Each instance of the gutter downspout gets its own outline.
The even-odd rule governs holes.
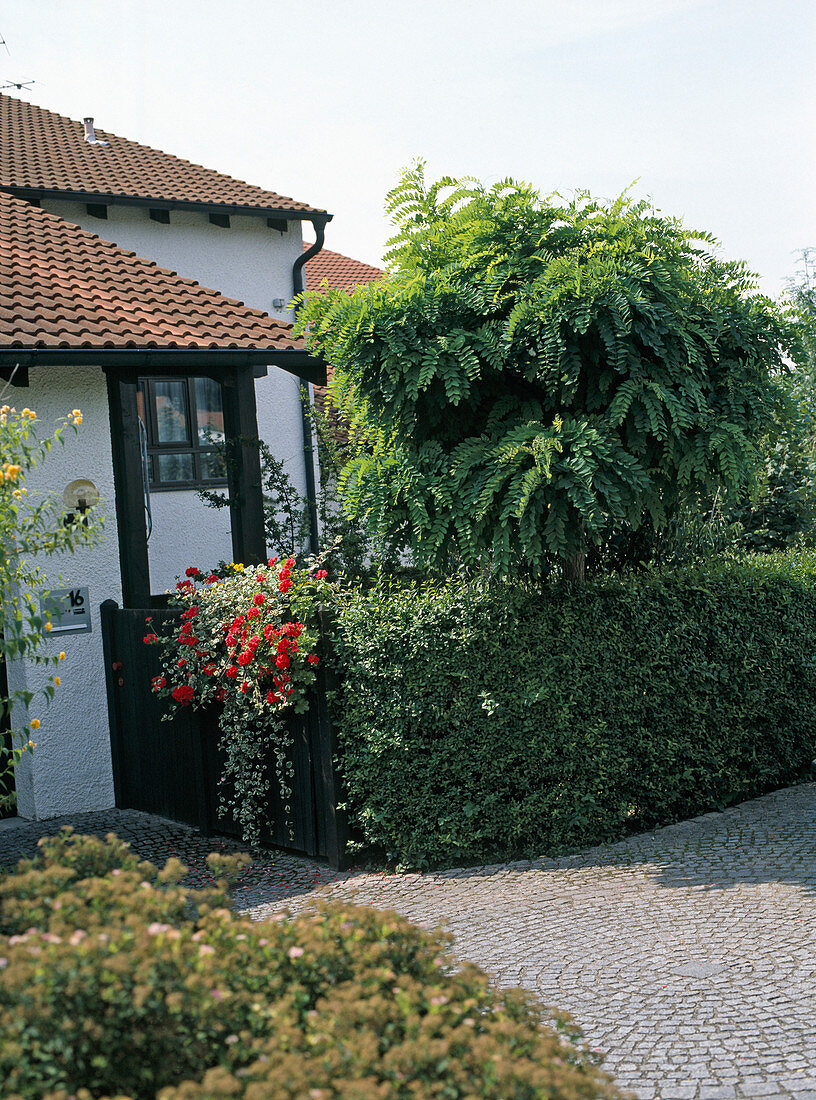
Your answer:
[[[308,390],[304,395],[302,386],[300,397],[301,403],[303,443],[307,506],[309,514],[309,545],[311,554],[317,554],[319,550],[319,538],[312,425],[309,413]],[[310,219],[315,229],[316,239],[314,245],[296,258],[293,267],[293,298],[304,292],[303,266],[323,248],[325,226],[329,218],[315,218]],[[296,313],[301,303],[297,302],[294,307]]]

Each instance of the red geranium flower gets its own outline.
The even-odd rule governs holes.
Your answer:
[[[315,665],[319,663],[319,657],[315,654],[310,654],[307,659],[309,663]]]
[[[185,569],[185,575],[191,578],[200,575],[200,571],[196,567],[192,566]]]
[[[146,645],[150,645],[158,641],[158,638],[156,634],[149,634],[143,637],[143,643]]]
[[[253,598],[253,603],[258,607],[262,606],[266,601],[266,596],[262,593],[257,593]]]
[[[280,581],[278,586],[281,593],[286,593],[293,586],[293,582],[287,577],[283,577]]]
[[[182,705],[189,705],[192,701],[194,697],[194,689],[188,685],[178,685],[172,689],[171,693],[173,698]]]
[[[321,580],[328,577],[328,572],[325,569],[319,570],[315,573],[315,579]]]
[[[238,673],[238,669],[236,665],[231,665],[226,669],[225,674],[228,678],[235,679]]]

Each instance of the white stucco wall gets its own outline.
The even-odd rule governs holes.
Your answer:
[[[279,298],[288,303],[293,293],[292,268],[303,247],[300,222],[291,222],[285,235],[267,226],[265,217],[232,216],[229,230],[209,224],[208,215],[194,211],[171,211],[169,226],[151,220],[147,208],[109,205],[107,220],[89,216],[83,203],[44,200],[42,208],[182,275],[288,322],[293,314],[272,308],[273,299]],[[232,558],[228,513],[205,508],[192,493],[155,493],[154,497],[154,532],[150,542],[151,590],[159,593],[172,584],[176,573],[194,558],[201,564]],[[255,381],[259,435],[283,463],[299,494],[305,495],[304,452],[298,378],[270,365],[268,377]],[[201,554],[190,549],[202,546]]]
[[[9,389],[4,400],[18,408],[29,406],[37,412],[43,439],[72,408],[81,408],[84,421],[76,436],[72,430],[65,431],[65,447],[55,446],[43,464],[26,478],[28,491],[60,496],[67,483],[79,478],[89,479],[98,487],[105,521],[103,540],[99,545],[41,561],[51,587],[88,586],[91,604],[92,632],[47,639],[43,653],[67,653],[57,670],[62,682],[49,706],[42,698],[33,700],[28,712],[17,715],[15,725],[37,716],[42,726],[32,737],[37,746],[34,754],[25,754],[17,770],[18,812],[22,817],[37,819],[112,807],[114,799],[99,606],[107,597],[122,603],[107,396],[103,371],[94,367],[55,368],[41,367],[30,370],[30,389]],[[10,690],[25,688],[37,694],[57,669],[13,661],[8,668]]]
[[[229,513],[229,509],[211,509],[201,502],[194,491],[164,491],[151,494],[153,530],[148,542],[151,593],[159,594],[173,588],[177,577],[181,576],[190,564],[202,569],[213,568],[220,560],[231,561],[233,557]]]

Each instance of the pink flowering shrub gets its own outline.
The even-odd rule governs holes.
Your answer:
[[[21,910],[0,935],[0,1078],[4,1100],[60,1100],[114,1097],[125,1100],[212,1100],[218,1096],[242,1100],[377,1100],[383,1098],[473,1100],[621,1100],[567,1017],[551,1015],[525,992],[497,989],[481,970],[455,962],[447,935],[427,932],[392,913],[338,905],[315,906],[296,918],[255,922],[232,914],[224,887],[195,892],[177,884],[185,868],[176,863],[162,872],[135,859],[120,841],[75,837],[44,841],[43,855],[0,880],[5,899],[26,895],[31,910],[27,923]]]
[[[163,647],[163,673],[152,680],[154,693],[170,699],[175,707],[198,707],[216,704],[220,707],[219,725],[227,763],[221,787],[222,809],[234,815],[248,844],[257,844],[266,819],[271,782],[266,770],[267,746],[272,744],[279,790],[286,810],[290,809],[292,769],[286,753],[289,746],[288,714],[305,712],[320,662],[316,609],[333,595],[327,572],[316,559],[309,567],[299,568],[291,557],[282,561],[272,557],[266,566],[230,566],[224,577],[190,566],[176,586],[175,602],[182,610],[178,627],[170,636],[158,637],[146,622],[145,644]]]

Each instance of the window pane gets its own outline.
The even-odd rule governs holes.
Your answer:
[[[216,452],[212,452],[202,451],[200,455],[201,469],[201,475],[204,480],[226,479],[226,471],[224,461],[222,456]]]
[[[190,440],[187,419],[187,385],[185,380],[175,380],[171,381],[157,381],[153,383],[158,439],[158,443],[188,442]]]
[[[197,417],[198,440],[202,444],[224,442],[224,423],[221,384],[210,379],[198,377],[194,379]]]
[[[162,483],[168,483],[184,481],[190,482],[194,479],[193,455],[189,453],[183,454],[174,454],[156,453],[154,459],[158,468],[158,480]]]

